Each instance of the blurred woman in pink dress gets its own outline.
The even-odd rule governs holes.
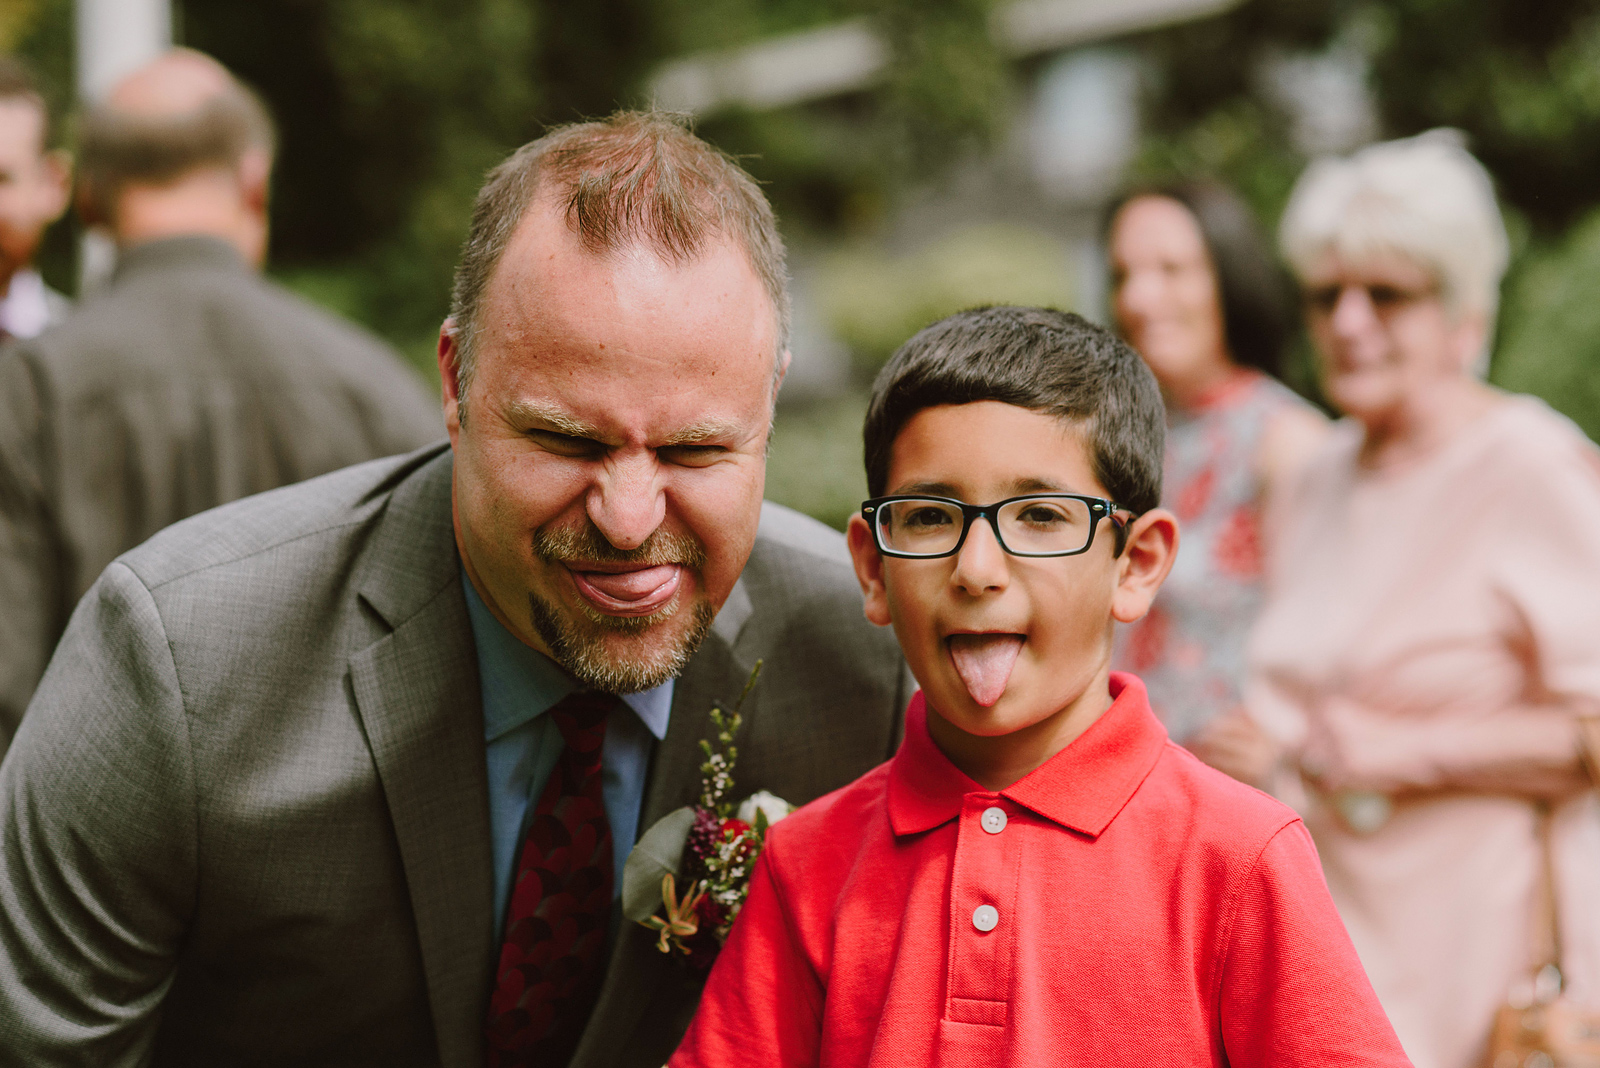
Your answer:
[[[1281,224],[1281,247],[1303,286],[1308,321],[1330,401],[1347,416],[1274,503],[1267,603],[1250,640],[1249,712],[1279,744],[1280,764],[1236,770],[1267,783],[1300,807],[1317,843],[1331,890],[1381,1000],[1417,1068],[1474,1068],[1483,1061],[1494,1015],[1536,961],[1546,811],[1558,896],[1568,997],[1600,1003],[1600,807],[1582,761],[1579,718],[1600,713],[1600,454],[1573,424],[1536,399],[1502,393],[1482,382],[1508,244],[1488,175],[1446,130],[1314,164],[1297,184]]]
[[[1147,362],[1162,389],[1168,412],[1163,504],[1180,516],[1183,548],[1150,613],[1118,634],[1116,667],[1140,674],[1171,737],[1227,770],[1234,747],[1253,740],[1241,708],[1245,641],[1262,599],[1261,515],[1266,501],[1326,431],[1327,420],[1277,378],[1293,317],[1285,283],[1248,207],[1231,192],[1211,183],[1187,183],[1132,193],[1108,212],[1107,243],[1113,283],[1113,309],[1118,329]]]

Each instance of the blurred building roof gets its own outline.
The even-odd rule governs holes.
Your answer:
[[[890,59],[889,47],[868,19],[855,19],[758,41],[737,49],[692,55],[664,64],[649,82],[656,107],[700,115],[733,105],[760,110],[795,104],[868,88],[882,75]],[[1242,0],[1016,0],[995,9],[989,30],[1000,47],[1019,57],[1076,46],[1217,14],[1237,6]]]

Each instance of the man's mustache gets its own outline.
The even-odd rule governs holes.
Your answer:
[[[532,541],[533,552],[546,563],[615,563],[645,566],[680,565],[695,571],[702,568],[706,560],[705,550],[697,540],[684,535],[656,530],[636,549],[624,550],[614,546],[590,523],[581,528],[539,529],[534,531]]]

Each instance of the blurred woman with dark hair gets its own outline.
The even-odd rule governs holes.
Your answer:
[[[1172,737],[1224,771],[1253,765],[1264,740],[1241,710],[1245,641],[1262,599],[1261,521],[1266,500],[1321,439],[1328,422],[1277,378],[1292,320],[1286,285],[1248,208],[1232,192],[1212,183],[1191,183],[1141,190],[1118,200],[1106,217],[1114,315],[1118,329],[1150,366],[1168,402],[1168,427],[1163,503],[1181,518],[1184,549],[1150,613],[1119,636],[1118,666],[1141,675]]]

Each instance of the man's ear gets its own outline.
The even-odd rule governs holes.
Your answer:
[[[45,201],[39,209],[45,225],[53,223],[64,214],[71,200],[72,188],[72,155],[63,149],[56,149],[45,153],[41,159],[41,165],[46,177],[46,188]]]
[[[257,148],[248,150],[241,155],[237,164],[236,173],[243,203],[250,212],[265,218],[268,208],[272,162],[271,154],[263,149]]]
[[[461,425],[461,410],[459,390],[457,327],[454,318],[446,318],[441,325],[437,347],[437,358],[440,377],[444,419],[452,448],[456,447]]]
[[[856,574],[864,595],[864,614],[868,621],[879,626],[889,626],[891,621],[883,572],[883,558],[877,547],[871,531],[862,517],[857,515],[852,517],[846,531],[848,544]]]
[[[1484,377],[1480,361],[1486,360],[1487,330],[1487,317],[1480,311],[1473,309],[1463,309],[1458,312],[1453,328],[1452,342],[1455,360],[1461,373],[1477,373],[1477,377]]]
[[[779,359],[772,383],[772,402],[775,406],[777,396],[791,363],[792,355],[790,350],[785,349]]]
[[[96,191],[88,180],[80,177],[76,183],[72,196],[72,205],[81,222],[86,229],[109,229],[111,225],[110,211],[104,208]]]
[[[1118,622],[1133,623],[1145,615],[1172,566],[1178,550],[1179,534],[1177,520],[1171,512],[1158,508],[1145,513],[1130,523],[1123,553],[1118,559],[1117,582],[1112,601],[1112,615]]]

